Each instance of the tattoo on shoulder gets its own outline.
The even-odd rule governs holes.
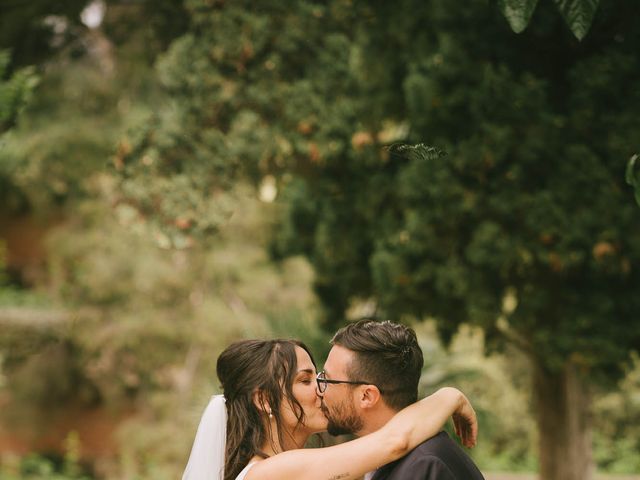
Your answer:
[[[335,475],[330,477],[329,480],[337,480],[348,477],[349,475],[348,471],[347,473],[343,473]]]

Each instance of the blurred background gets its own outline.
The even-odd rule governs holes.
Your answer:
[[[219,386],[214,372],[217,355],[233,340],[254,337],[296,337],[308,342],[321,366],[333,332],[348,321],[371,314],[414,326],[426,356],[421,395],[448,384],[463,389],[478,411],[482,436],[471,454],[488,479],[574,480],[640,478],[640,449],[640,191],[635,161],[640,135],[640,4],[635,0],[448,1],[442,0],[357,1],[89,0],[0,0],[0,479],[167,479],[181,476],[203,407]],[[435,147],[389,149],[396,142]]]

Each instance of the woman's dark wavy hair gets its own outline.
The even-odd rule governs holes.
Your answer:
[[[285,431],[280,413],[283,402],[288,402],[296,416],[299,425],[304,422],[303,408],[293,395],[292,388],[297,369],[296,345],[302,348],[309,354],[315,367],[315,362],[308,348],[302,342],[295,340],[277,339],[273,340],[246,340],[233,343],[222,352],[217,362],[217,374],[221,382],[226,401],[227,415],[226,446],[224,480],[234,480],[254,455],[268,456],[260,450],[266,439],[272,438],[271,422],[263,422],[264,412],[270,410],[276,425],[280,450],[284,448],[283,435]],[[260,391],[259,399],[262,409],[258,409],[254,403],[254,395],[255,391]]]

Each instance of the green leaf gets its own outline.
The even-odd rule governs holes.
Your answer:
[[[629,185],[634,186],[638,185],[637,184],[637,180],[634,175],[635,164],[636,160],[637,162],[638,154],[636,154],[631,157],[627,166],[626,173],[626,181]]]
[[[392,157],[404,157],[412,161],[431,160],[446,156],[446,152],[439,149],[437,147],[429,146],[423,143],[413,144],[396,143],[389,146],[388,149]]]
[[[638,204],[640,205],[640,172],[635,172],[636,166],[636,162],[640,155],[636,154],[631,157],[627,166],[626,173],[626,182],[630,185],[635,188],[635,197]]]
[[[520,33],[525,29],[529,22],[537,4],[538,0],[499,0],[498,3],[500,9],[514,32]]]
[[[578,40],[582,40],[588,31],[592,22],[600,0],[554,0],[566,22],[569,27]]]

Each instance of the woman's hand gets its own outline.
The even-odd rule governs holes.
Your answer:
[[[461,397],[459,406],[453,414],[452,417],[454,424],[456,434],[460,437],[463,445],[468,448],[472,448],[477,444],[478,426],[476,414],[474,410],[466,396],[460,392]]]

